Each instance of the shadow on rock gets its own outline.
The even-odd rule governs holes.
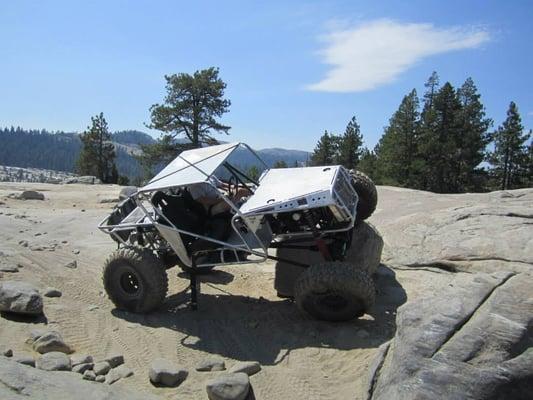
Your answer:
[[[265,365],[271,365],[279,363],[293,350],[301,348],[332,348],[346,350],[361,348],[375,348],[387,341],[394,335],[396,309],[407,300],[405,292],[396,279],[393,270],[381,265],[376,274],[377,302],[369,314],[360,319],[339,323],[333,323],[315,320],[299,311],[293,301],[286,299],[274,300],[227,294],[199,294],[199,310],[191,311],[188,306],[189,294],[185,291],[169,296],[161,309],[156,312],[143,315],[117,310],[112,311],[114,316],[135,323],[155,328],[161,327],[181,333],[180,345],[193,349],[238,360],[255,360]]]

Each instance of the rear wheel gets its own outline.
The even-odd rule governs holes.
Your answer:
[[[303,311],[320,320],[335,321],[344,321],[360,317],[375,303],[375,290],[374,283],[369,275],[364,271],[357,269],[351,264],[344,262],[324,262],[310,267],[299,277],[295,285],[295,298],[297,306]]]
[[[352,178],[352,184],[359,197],[359,201],[357,205],[357,212],[356,219],[359,221],[365,220],[370,217],[375,210],[377,205],[378,197],[377,191],[374,183],[367,175],[359,171],[353,170],[349,172]]]
[[[108,296],[117,308],[138,313],[147,313],[161,305],[165,298],[168,288],[168,280],[163,263],[149,250],[137,248],[129,248],[127,249],[120,249],[113,253],[106,262],[103,271],[103,283]]]

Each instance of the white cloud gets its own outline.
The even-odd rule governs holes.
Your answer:
[[[372,89],[395,80],[398,76],[423,58],[433,55],[452,51],[477,47],[489,40],[489,34],[485,29],[472,27],[468,28],[463,27],[437,28],[431,24],[423,23],[401,23],[390,20],[381,19],[358,25],[354,28],[335,28],[323,38],[326,45],[319,53],[322,58],[323,62],[332,66],[324,79],[317,83],[307,86],[308,90],[335,92],[358,92]]]

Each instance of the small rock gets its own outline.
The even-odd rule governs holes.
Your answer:
[[[73,261],[72,261],[64,265],[66,268],[75,269],[77,268],[77,261],[75,260]]]
[[[17,243],[23,247],[28,247],[29,244],[27,240],[21,240]]]
[[[177,367],[172,364],[169,360],[163,359],[157,359],[152,362],[149,372],[149,378],[152,383],[162,385],[162,386],[173,387],[180,385],[188,376],[188,372],[186,369]]]
[[[71,371],[71,365],[70,358],[65,354],[61,352],[57,352],[53,351],[42,355],[35,361],[36,368],[48,371]]]
[[[104,361],[108,362],[111,368],[114,368],[124,363],[124,356],[119,354],[112,354],[104,359]]]
[[[126,378],[133,375],[133,371],[128,367],[124,365],[123,365],[118,366],[118,367],[111,369],[108,373],[105,378],[105,383],[106,383],[110,385],[121,379]]]
[[[91,305],[88,307],[88,311],[93,311],[99,309],[99,306],[95,305]]]
[[[247,362],[239,362],[230,368],[229,371],[231,373],[237,373],[241,372],[245,373],[249,376],[251,376],[255,374],[261,370],[261,366],[259,362],[251,361]]]
[[[29,337],[25,342],[31,345],[38,339],[45,334],[49,332],[48,330],[39,328],[31,331]]]
[[[68,244],[68,241],[66,240],[62,240],[61,243],[64,244]]]
[[[30,191],[23,191],[18,197],[19,199],[28,200],[44,200],[44,194],[41,193],[36,191],[28,190]]]
[[[95,379],[95,381],[101,383],[105,382],[105,375],[97,375]]]
[[[43,334],[39,337],[33,342],[33,349],[38,352],[42,354],[50,352],[59,352],[68,354],[72,352],[71,348],[65,343],[60,333],[55,331],[50,331]]]
[[[86,210],[85,209],[81,209],[81,212],[85,212]]]
[[[62,292],[57,289],[49,287],[45,290],[44,295],[46,297],[60,297],[62,296]]]
[[[83,374],[83,375],[82,379],[91,381],[95,381],[96,377],[94,371],[90,370],[86,370]]]
[[[0,311],[31,315],[41,315],[43,312],[43,300],[37,289],[32,285],[28,283],[19,281],[4,281],[0,283]]]
[[[0,265],[0,272],[4,272],[13,273],[19,272],[19,270],[16,266],[12,265]]]
[[[42,234],[38,232],[33,235],[35,236],[39,236]]]
[[[222,358],[212,357],[214,358],[209,358],[204,360],[197,365],[195,369],[198,371],[223,371],[226,369],[225,366],[225,362]]]
[[[25,352],[19,352],[21,353],[16,353],[13,358],[14,361],[18,363],[30,366],[35,367],[35,360],[32,354]]]
[[[92,369],[94,365],[93,363],[82,363],[84,364],[79,364],[73,367],[72,366],[72,371],[78,373],[82,374],[86,372],[85,371],[89,370],[93,370]]]
[[[108,373],[110,371],[111,367],[109,363],[105,361],[102,361],[95,364],[94,363],[93,370],[97,376],[100,375],[104,375]]]
[[[13,356],[13,352],[12,349],[4,345],[0,345],[0,355],[7,357],[11,357]]]
[[[74,367],[81,364],[93,363],[93,357],[89,355],[81,354],[71,355],[71,363],[73,367]]]
[[[80,252],[80,250],[78,249],[74,249],[73,252],[75,254],[79,254]]]
[[[206,385],[206,391],[210,400],[243,400],[247,397],[250,387],[249,377],[244,373],[234,373],[232,374],[223,374],[208,381]]]

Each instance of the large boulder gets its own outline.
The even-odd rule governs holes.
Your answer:
[[[4,281],[0,283],[0,311],[19,314],[34,315],[41,315],[43,312],[43,300],[37,289],[32,285],[28,283],[20,281]]]
[[[444,291],[427,298],[420,298],[404,305],[398,309],[396,334],[391,342],[382,346],[375,361],[371,367],[367,390],[367,400],[396,399],[432,399],[436,398],[490,400],[505,399],[527,399],[533,392],[533,301],[531,289],[533,285],[533,275],[501,272],[492,274],[475,274],[459,277]]]
[[[23,398],[64,400],[73,399],[96,400],[155,400],[160,398],[138,390],[132,391],[114,386],[104,385],[97,385],[82,379],[78,374],[71,372],[49,372],[16,363],[7,358],[0,357],[0,400],[19,400]]]
[[[346,255],[346,261],[354,264],[357,268],[362,269],[372,274],[376,271],[380,264],[381,255],[383,247],[383,239],[375,227],[364,221],[357,224],[352,235],[352,241]],[[274,286],[280,296],[285,297],[294,297],[294,285],[297,278],[307,269],[282,261],[277,261],[275,267],[275,277]],[[275,251],[277,257],[310,265],[320,263],[324,261],[322,255],[317,251],[311,251],[304,248],[315,244],[311,240],[297,245],[303,248],[280,248]]]
[[[533,227],[531,223],[533,216],[533,189],[525,189],[484,193],[454,195],[450,194],[438,194],[406,189],[382,187],[380,197],[387,200],[380,203],[383,208],[378,210],[372,218],[386,241],[382,260],[384,264],[409,266],[417,268],[431,266],[452,270],[492,273],[503,269],[518,272],[529,272],[533,264]]]
[[[43,193],[31,190],[27,190],[29,191],[23,191],[18,197],[19,199],[26,200],[44,200],[45,198],[44,194]]]

